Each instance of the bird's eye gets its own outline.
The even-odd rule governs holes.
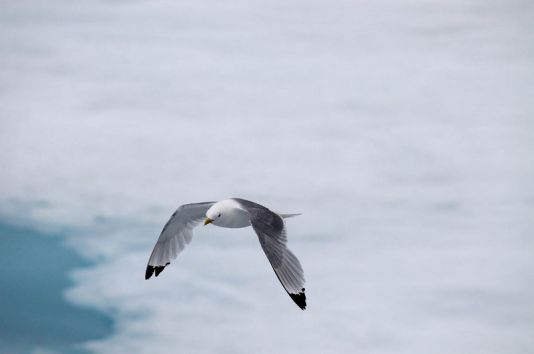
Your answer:
[[[218,217],[221,217],[221,214],[219,214]]]

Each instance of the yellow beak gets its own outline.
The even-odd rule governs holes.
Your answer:
[[[209,224],[213,222],[213,220],[209,218],[206,218],[204,222],[204,226],[205,225]]]

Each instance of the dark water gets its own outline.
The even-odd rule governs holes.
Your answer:
[[[32,230],[15,227],[0,222],[0,353],[29,353],[37,348],[66,353],[74,353],[83,352],[79,344],[85,341],[103,337],[112,331],[112,320],[101,313],[71,305],[64,300],[63,291],[72,284],[67,275],[70,269],[88,266],[88,262],[84,260],[63,245],[60,237],[41,234]]]

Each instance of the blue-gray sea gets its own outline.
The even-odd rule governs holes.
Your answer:
[[[73,282],[69,280],[68,272],[75,268],[87,267],[91,264],[65,246],[60,236],[44,234],[28,228],[0,224],[0,247],[2,256],[0,260],[0,285],[1,289],[0,304],[1,311],[0,320],[0,351],[4,353],[33,352],[37,349],[68,353],[73,352],[82,352],[83,348],[78,345],[82,342],[107,336],[113,329],[111,317],[88,308],[75,306],[64,299],[63,292],[69,287],[73,286]]]
[[[521,0],[303,1],[299,0],[203,1],[49,1],[0,1],[0,351],[8,353],[282,353],[529,354],[534,350],[534,34],[534,2]],[[231,196],[253,200],[281,213],[303,213],[287,221],[289,246],[304,266],[309,308],[301,312],[279,285],[251,229],[228,230],[199,226],[191,244],[157,279],[143,280],[147,259],[164,223],[180,204],[221,199]]]

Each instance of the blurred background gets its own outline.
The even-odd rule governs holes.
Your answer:
[[[532,353],[534,349],[534,2],[526,0],[300,1],[11,1],[0,1],[0,352],[5,353],[446,353]],[[304,214],[287,222],[290,248],[301,259],[307,280],[308,310],[300,311],[280,287],[251,229],[229,230],[199,226],[192,243],[158,279],[143,280],[147,259],[165,221],[180,204],[229,198],[238,197],[254,200],[276,211]]]

